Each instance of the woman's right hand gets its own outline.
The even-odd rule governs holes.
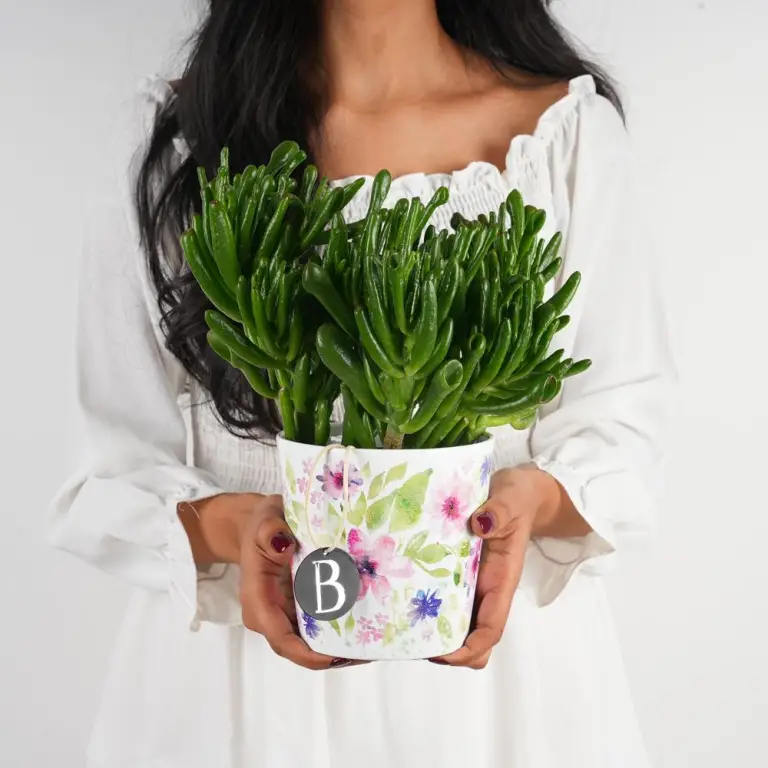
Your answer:
[[[245,627],[262,635],[278,655],[308,669],[319,670],[349,666],[354,662],[314,653],[298,634],[290,567],[297,544],[284,518],[282,497],[278,495],[242,494],[227,493],[194,502],[194,506],[187,502],[179,505],[179,514],[189,536],[196,562],[200,564],[221,563],[238,563],[241,569],[240,592],[243,622]]]

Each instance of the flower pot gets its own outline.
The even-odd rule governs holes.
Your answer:
[[[296,600],[300,634],[314,651],[331,656],[364,660],[400,660],[429,658],[450,653],[461,647],[469,629],[482,541],[469,532],[468,517],[486,500],[492,468],[493,442],[491,438],[470,446],[417,450],[373,450],[347,449],[335,444],[326,448],[277,439],[283,479],[286,518],[300,545],[293,563],[294,579],[305,558],[315,552],[343,549],[353,561],[359,577],[354,603],[348,612],[332,620],[308,614]],[[348,500],[345,505],[345,462]]]

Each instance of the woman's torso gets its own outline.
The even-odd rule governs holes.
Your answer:
[[[567,594],[543,611],[519,594],[503,639],[484,672],[446,669],[426,663],[382,663],[321,674],[304,671],[275,656],[261,637],[242,628],[205,623],[196,633],[174,620],[166,596],[141,592],[134,597],[123,627],[91,749],[91,768],[237,768],[248,766],[271,768],[461,768],[478,764],[490,768],[647,768],[606,600],[599,579],[584,579],[570,583]],[[585,80],[572,82],[571,94],[546,112],[534,135],[521,135],[512,141],[503,171],[487,163],[474,163],[452,175],[409,174],[395,180],[389,197],[420,196],[425,202],[440,184],[450,185],[450,202],[435,215],[434,225],[445,228],[456,210],[468,218],[496,209],[514,187],[520,189],[526,201],[547,211],[546,237],[555,231],[558,219],[548,154],[554,134],[566,128],[579,100],[594,86]],[[188,461],[213,473],[224,487],[234,491],[279,492],[281,483],[274,446],[235,438],[218,423],[205,394],[193,381],[182,400],[189,431]],[[509,465],[529,459],[528,433],[505,428],[496,431],[497,450]],[[231,565],[224,573],[211,573],[210,579],[230,582],[234,598],[229,606],[217,605],[223,613],[237,614],[236,589],[237,569]],[[367,201],[368,185],[351,205],[350,218],[361,216]]]

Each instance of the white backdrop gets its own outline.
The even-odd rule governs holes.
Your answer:
[[[657,768],[757,768],[768,764],[768,749],[763,734],[768,686],[766,597],[761,558],[768,535],[764,435],[768,430],[768,405],[762,391],[763,310],[768,264],[764,184],[768,174],[768,59],[763,52],[768,6],[759,0],[563,0],[556,6],[569,27],[613,67],[627,94],[631,129],[656,193],[647,201],[665,263],[665,285],[683,392],[672,429],[666,497],[653,553],[641,562],[628,563],[612,580],[611,590],[640,717]],[[125,588],[64,555],[48,550],[43,540],[43,513],[51,496],[73,467],[80,448],[73,384],[74,271],[80,245],[83,208],[108,177],[106,163],[118,108],[143,73],[174,72],[174,53],[190,28],[190,6],[181,0],[0,0],[0,142],[4,183],[0,187],[2,263],[0,326],[3,330],[2,431],[0,466],[3,482],[0,601],[0,766],[16,768],[80,768],[111,646],[126,597]]]

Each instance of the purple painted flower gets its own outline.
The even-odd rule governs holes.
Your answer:
[[[489,482],[490,476],[492,472],[493,466],[492,460],[489,455],[483,462],[480,473],[481,484],[485,485]]]
[[[335,500],[343,498],[344,480],[344,462],[340,461],[332,468],[326,464],[323,468],[323,474],[317,476],[317,480],[322,481],[322,491]],[[348,467],[348,486],[350,498],[355,496],[360,490],[363,484],[363,479],[358,468],[350,464]]]
[[[411,622],[411,626],[415,626],[419,622],[431,618],[437,618],[443,600],[437,597],[438,590],[430,591],[419,590],[414,598],[411,599],[411,608],[409,612],[409,617]]]
[[[307,637],[314,639],[318,637],[321,631],[320,627],[315,618],[303,611],[304,630]]]

